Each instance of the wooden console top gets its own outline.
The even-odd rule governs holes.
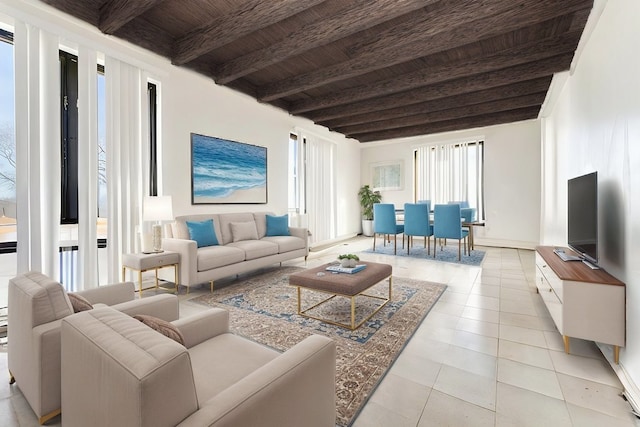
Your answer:
[[[578,261],[562,261],[554,252],[555,246],[537,246],[536,250],[553,270],[558,277],[562,280],[583,282],[622,286],[626,285],[602,269],[596,270],[591,269],[583,263]],[[563,248],[567,254],[576,254],[570,248]]]

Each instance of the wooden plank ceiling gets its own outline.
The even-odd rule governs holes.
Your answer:
[[[363,142],[435,133],[518,121],[537,117],[554,73],[568,70],[593,4],[592,0],[205,0],[43,0],[49,4],[97,27],[103,32],[129,41],[171,59],[173,64],[189,68],[210,77],[217,83],[234,89]]]

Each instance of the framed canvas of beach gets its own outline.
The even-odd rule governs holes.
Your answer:
[[[267,204],[267,148],[220,138],[191,133],[191,168],[192,204]]]

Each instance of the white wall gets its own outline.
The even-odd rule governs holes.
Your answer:
[[[287,188],[288,136],[294,128],[302,128],[336,144],[338,164],[336,177],[338,181],[337,208],[338,212],[337,229],[338,236],[352,235],[360,230],[360,219],[346,213],[359,211],[357,196],[360,172],[359,151],[357,142],[319,126],[308,120],[291,116],[282,110],[258,102],[250,97],[217,85],[210,79],[188,70],[175,67],[166,59],[114,37],[103,35],[95,28],[75,18],[64,14],[37,0],[0,0],[0,21],[11,26],[14,17],[60,36],[61,43],[72,48],[82,45],[90,46],[98,51],[139,67],[160,86],[161,114],[160,132],[162,167],[160,172],[162,193],[173,197],[174,215],[207,212],[234,212],[258,210],[285,213],[287,209]],[[268,203],[255,205],[191,205],[190,156],[190,132],[214,136],[267,147],[268,151]]]
[[[540,124],[537,119],[509,124],[434,135],[363,144],[361,159],[361,184],[371,184],[371,164],[385,161],[402,160],[404,165],[404,190],[382,192],[383,201],[401,207],[404,203],[413,201],[413,151],[415,147],[428,144],[479,139],[483,140],[485,149],[484,178],[486,221],[486,227],[476,227],[475,232],[476,243],[482,245],[529,248],[535,247],[539,240],[540,192]]]
[[[557,99],[545,109],[543,151],[545,172],[543,190],[542,241],[547,244],[566,244],[566,187],[567,179],[597,170],[599,182],[599,264],[614,276],[626,283],[627,344],[620,354],[620,371],[636,384],[640,384],[640,264],[636,258],[640,253],[640,209],[640,108],[640,24],[640,2],[633,0],[596,1],[590,20],[593,31],[583,37],[583,47],[571,74],[557,81]]]

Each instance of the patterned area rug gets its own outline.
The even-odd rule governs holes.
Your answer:
[[[296,312],[297,305],[296,288],[288,285],[288,276],[303,269],[296,267],[284,267],[246,278],[239,283],[232,283],[209,294],[198,296],[190,301],[230,310],[231,331],[281,351],[285,351],[311,334],[320,334],[333,338],[337,342],[336,381],[337,405],[337,424],[341,426],[350,425],[379,382],[424,318],[445,289],[445,285],[397,277],[393,277],[393,287],[392,300],[381,310],[358,329],[352,331],[323,322],[298,316]],[[321,315],[336,320],[344,321],[350,310],[349,300],[345,298],[335,298],[321,308]],[[361,318],[371,312],[379,302],[370,298],[356,298],[356,312]],[[326,294],[303,290],[303,309],[325,298]],[[388,295],[388,280],[374,286],[367,293],[381,296]]]
[[[458,260],[458,249],[457,244],[450,246],[444,246],[442,251],[438,245],[435,259],[433,256],[433,245],[431,246],[429,255],[427,255],[427,250],[422,244],[418,244],[418,238],[416,238],[408,256],[405,240],[405,249],[402,249],[401,241],[399,240],[396,256],[419,258],[432,261],[439,261],[477,266],[481,265],[484,258],[485,252],[480,250],[475,249],[466,255],[462,252],[461,260]],[[374,252],[372,248],[362,251],[366,253],[377,253],[388,255],[394,255],[393,241],[383,246],[379,240],[376,245],[376,250]]]

